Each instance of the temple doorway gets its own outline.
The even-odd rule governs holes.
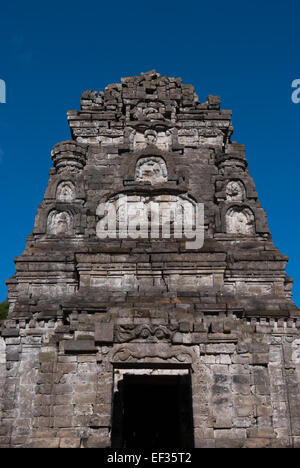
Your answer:
[[[128,375],[119,381],[117,391],[114,396],[114,403],[112,437],[112,446],[120,448],[151,449],[182,448],[193,448],[192,393],[190,375]]]

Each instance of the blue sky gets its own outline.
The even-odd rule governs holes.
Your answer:
[[[27,1],[7,3],[0,8],[0,79],[5,80],[7,88],[7,104],[0,104],[0,187],[1,219],[0,242],[0,301],[6,297],[5,279],[14,273],[14,257],[22,253],[27,235],[32,231],[36,211],[43,198],[51,165],[50,152],[55,143],[70,138],[65,112],[70,109],[78,109],[81,92],[86,89],[102,90],[107,84],[120,81],[121,76],[136,75],[154,68],[160,73],[182,78],[184,82],[193,84],[201,101],[209,94],[221,95],[222,108],[233,109],[234,140],[246,145],[246,153],[262,206],[266,210],[275,245],[285,254],[291,256],[287,271],[294,279],[294,300],[300,305],[299,189],[300,105],[291,103],[292,81],[300,77],[299,47],[300,43],[299,29],[300,3],[296,1],[218,1],[210,2],[198,1],[104,2],[89,1],[84,3],[53,0],[48,3]]]

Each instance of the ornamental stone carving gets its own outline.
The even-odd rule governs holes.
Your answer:
[[[136,180],[140,182],[150,182],[152,185],[164,182],[168,180],[167,168],[165,162],[162,158],[153,156],[148,156],[150,157],[145,157],[138,160],[136,167],[135,176]]]
[[[74,184],[70,181],[64,181],[59,184],[57,188],[56,197],[58,201],[66,202],[70,202],[74,200],[75,198],[75,189]]]
[[[147,127],[143,128],[137,127],[137,129],[132,131],[129,136],[129,140],[135,150],[140,150],[145,148],[151,145],[155,145],[157,147],[162,150],[169,150],[172,144],[172,135],[171,131],[165,128],[161,127],[149,128]]]
[[[189,364],[196,363],[197,358],[199,358],[199,351],[193,348],[189,348],[182,346],[173,346],[163,343],[159,345],[155,344],[146,344],[142,345],[141,344],[128,344],[116,345],[111,357],[111,362],[115,363],[140,362],[160,362],[165,361],[170,363],[185,364]]]
[[[243,185],[242,182],[233,180],[229,182],[226,187],[226,200],[229,201],[244,201],[245,194],[245,190]]]
[[[129,325],[127,326],[125,325],[117,327],[116,337],[119,342],[128,342],[134,340],[138,340],[152,342],[156,342],[170,340],[174,333],[174,331],[170,330],[168,327],[160,325],[149,325],[148,324],[135,326]]]
[[[254,221],[254,216],[252,212],[249,208],[236,206],[229,208],[226,214],[226,232],[229,234],[236,234],[247,235],[251,236],[255,234]]]
[[[48,234],[50,234],[58,236],[70,235],[71,233],[71,224],[72,220],[71,215],[67,212],[61,212],[53,211],[49,214],[47,224],[47,230]]]

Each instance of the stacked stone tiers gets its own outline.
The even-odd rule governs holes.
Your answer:
[[[106,87],[103,92],[87,91],[82,94],[80,111],[68,111],[71,139],[57,144],[51,153],[53,164],[44,198],[38,209],[32,234],[28,237],[24,253],[16,259],[16,274],[7,281],[10,305],[9,316],[0,329],[0,447],[108,447],[112,445],[113,396],[124,373],[141,372],[162,375],[187,372],[192,377],[193,437],[195,447],[291,447],[300,445],[300,404],[299,395],[300,361],[300,312],[292,301],[292,280],[285,272],[288,259],[273,244],[265,212],[260,204],[254,182],[250,176],[244,146],[232,141],[231,111],[220,109],[220,97],[210,96],[201,104],[192,86],[152,71]],[[187,238],[136,238],[99,238],[99,227],[105,213],[99,208],[115,206],[125,197],[134,206],[149,206],[153,202],[163,210],[172,209],[178,214],[187,205],[193,210],[197,204],[204,204],[204,246],[192,249],[187,248]]]

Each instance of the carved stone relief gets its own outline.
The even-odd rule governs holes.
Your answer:
[[[65,202],[73,201],[75,198],[75,188],[72,182],[68,181],[63,181],[58,185],[56,195],[57,200]]]
[[[138,129],[132,131],[130,135],[130,140],[134,150],[140,150],[145,148],[150,145],[154,145],[163,150],[170,150],[172,143],[172,134],[170,130],[164,129],[166,130],[160,129],[155,130],[153,129],[148,129],[146,130]]]
[[[121,342],[128,342],[134,340],[138,340],[151,342],[155,342],[168,340],[169,341],[173,335],[175,330],[171,330],[167,327],[160,325],[145,325],[133,326],[135,325],[121,325],[117,327],[116,336],[117,341]]]
[[[166,112],[166,108],[164,103],[157,101],[149,102],[145,102],[141,101],[133,110],[133,117],[138,120],[159,120],[164,118],[164,113]]]
[[[197,363],[197,356],[194,350],[179,346],[173,346],[162,343],[160,345],[154,344],[123,344],[115,347],[111,356],[111,362],[117,363],[148,362],[158,362],[167,361],[168,363],[187,364]]]
[[[245,190],[243,185],[242,182],[233,180],[228,183],[226,187],[226,200],[229,201],[244,201],[245,194]]]
[[[145,157],[138,160],[136,167],[135,176],[136,180],[140,182],[142,181],[149,182],[153,185],[154,184],[161,183],[167,181],[168,179],[167,169],[165,161],[161,157],[148,156],[150,157]]]
[[[252,212],[249,208],[241,207],[230,207],[226,214],[226,232],[230,234],[236,234],[253,235],[255,234],[254,221],[254,216]]]
[[[71,228],[72,220],[71,215],[67,212],[61,212],[53,211],[49,214],[47,224],[47,233],[59,236],[71,234]]]

